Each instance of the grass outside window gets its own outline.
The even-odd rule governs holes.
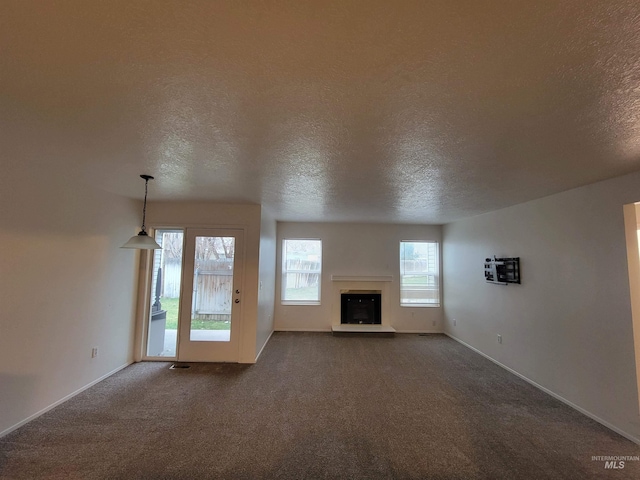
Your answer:
[[[161,298],[162,309],[167,311],[166,320],[166,329],[170,330],[174,329],[177,330],[178,323],[179,303],[179,298]],[[228,321],[212,320],[204,320],[196,319],[191,321],[191,330],[230,330],[230,324]]]

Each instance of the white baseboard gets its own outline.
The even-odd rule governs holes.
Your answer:
[[[105,379],[132,364],[134,362],[129,362],[119,367],[95,380],[75,391],[55,402],[5,430],[0,433],[0,438],[8,434],[33,420],[82,392]]]
[[[320,329],[298,328],[275,328],[274,331],[281,332],[322,332],[331,333],[331,327],[324,329]]]
[[[442,334],[445,333],[441,330],[396,330],[396,333],[401,334]]]
[[[331,327],[328,329],[319,329],[297,328],[275,328],[273,332],[324,332],[331,333]],[[400,334],[404,333],[409,334],[444,334],[443,330],[396,330],[395,333]]]
[[[451,333],[443,332],[447,336],[484,357],[491,361],[502,368],[513,374],[535,387],[558,400],[583,414],[610,429],[633,442],[640,445],[640,439],[629,433],[622,430],[614,425],[568,400],[561,396],[530,379],[509,367],[499,362],[483,352],[461,340],[450,334]]]

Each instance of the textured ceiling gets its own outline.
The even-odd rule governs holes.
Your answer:
[[[640,169],[640,4],[637,0],[477,1],[322,0],[310,1],[94,1],[0,0],[0,134],[4,167],[45,170],[53,178],[74,172],[73,179],[122,195],[140,198],[143,188],[139,173],[157,176],[149,191],[152,200],[205,200],[266,205],[280,220],[442,223],[496,209]]]

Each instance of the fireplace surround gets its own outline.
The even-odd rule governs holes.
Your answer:
[[[392,320],[389,309],[390,287],[393,280],[393,275],[353,275],[331,274],[331,281],[332,289],[331,296],[332,302],[331,310],[332,331],[334,335],[343,335],[348,336],[352,334],[371,333],[375,335],[390,336],[396,331],[391,325]],[[355,324],[341,323],[342,294],[358,294],[360,293],[368,294],[376,293],[381,295],[380,306],[379,324]]]

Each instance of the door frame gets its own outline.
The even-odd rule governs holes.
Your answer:
[[[138,285],[135,306],[134,350],[133,357],[133,362],[150,361],[166,362],[171,361],[177,361],[178,355],[180,329],[178,324],[176,352],[176,357],[151,357],[147,355],[147,340],[151,309],[152,258],[153,250],[140,250],[138,261]],[[243,234],[243,244],[242,248],[243,264],[241,270],[241,291],[246,293],[246,265],[247,225],[223,224],[217,225],[193,223],[177,224],[166,224],[152,224],[147,227],[150,236],[154,236],[156,230],[172,229],[184,231],[183,244],[182,263],[184,267],[185,256],[186,234],[187,229],[222,229],[241,230]],[[244,301],[240,303],[241,307],[238,321],[240,333],[238,343],[237,362],[239,363],[242,350],[242,344],[245,336],[244,327]],[[180,321],[182,306],[182,297],[181,299],[178,311],[178,321]]]
[[[241,228],[207,227],[186,227],[185,231],[183,253],[184,260],[183,265],[176,352],[177,360],[181,362],[213,362],[238,363],[240,358],[241,343],[243,328],[243,301],[245,282],[245,229]],[[189,241],[198,237],[210,235],[216,237],[225,236],[225,231],[236,238],[233,275],[232,298],[241,300],[237,303],[232,304],[232,315],[230,335],[230,342],[203,341],[199,342],[186,339],[182,335],[190,335],[190,326],[184,324],[183,316],[187,314],[186,307],[191,313],[193,298],[193,274],[194,260],[187,257],[187,251],[190,250]],[[233,292],[234,288],[240,290],[239,298]],[[191,351],[187,352],[185,341],[190,344]],[[209,355],[208,359],[204,358]],[[239,274],[240,278],[236,278]]]

